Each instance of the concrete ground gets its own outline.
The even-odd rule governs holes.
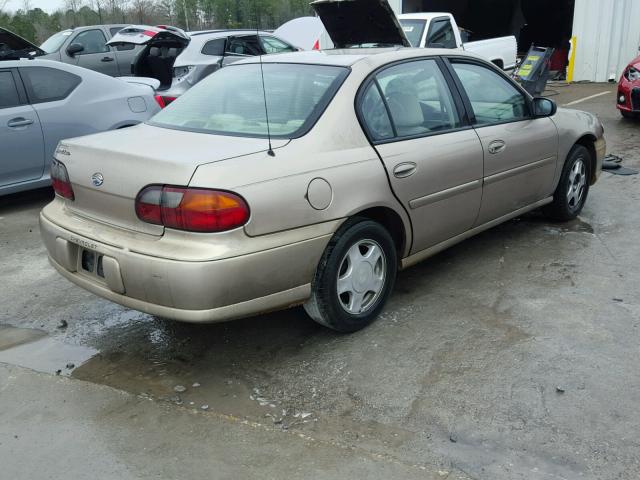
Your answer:
[[[37,212],[52,196],[48,189],[0,199],[0,477],[20,479],[64,478],[295,478],[626,479],[640,478],[640,347],[640,208],[640,176],[624,177],[603,173],[578,221],[555,225],[534,213],[495,228],[399,275],[396,290],[381,319],[365,331],[345,337],[313,324],[300,308],[227,324],[197,326],[174,323],[117,306],[85,292],[65,281],[49,267],[38,232]],[[640,168],[640,123],[623,120],[615,109],[615,85],[555,85],[547,93],[562,105],[600,94],[571,106],[596,113],[605,125],[610,152],[623,156],[625,166]]]

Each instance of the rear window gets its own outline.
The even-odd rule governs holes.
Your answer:
[[[24,82],[30,102],[34,104],[61,100],[70,95],[73,91],[81,82],[81,78],[68,72],[48,67],[29,67],[20,67],[20,73]]]
[[[419,47],[424,31],[426,24],[426,20],[416,20],[402,19],[399,20],[405,34],[410,43],[414,47]]]
[[[214,73],[190,89],[181,97],[156,115],[150,123],[162,127],[215,134],[260,137],[267,137],[267,124],[265,112],[265,94],[268,108],[269,125],[271,134],[274,138],[294,138],[304,135],[318,119],[350,71],[342,67],[294,64],[281,64],[263,63],[265,89],[263,93],[260,64],[246,64],[229,66]]]

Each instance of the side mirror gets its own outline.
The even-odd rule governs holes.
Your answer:
[[[533,99],[533,113],[535,117],[550,117],[554,115],[557,111],[557,105],[554,101],[547,98],[541,97],[537,97]]]
[[[76,43],[71,43],[67,49],[67,51],[68,55],[72,57],[81,52],[84,50],[84,46],[82,44]]]

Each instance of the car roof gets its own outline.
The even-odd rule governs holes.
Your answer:
[[[226,36],[226,34],[254,34],[257,32],[260,34],[269,34],[270,32],[265,31],[261,30],[251,29],[215,29],[211,30],[207,30],[199,31],[187,32],[188,35],[192,37],[198,36],[209,35]]]
[[[53,68],[76,74],[81,76],[86,75],[91,76],[98,72],[75,65],[57,61],[56,60],[42,59],[35,58],[33,59],[27,59],[3,61],[1,65],[4,68],[29,67],[37,66]]]
[[[416,13],[409,13],[397,15],[399,19],[427,19],[445,16],[449,17],[453,14],[445,12],[420,12]]]
[[[371,64],[377,66],[399,60],[423,57],[446,56],[464,56],[472,58],[481,58],[474,54],[460,50],[421,48],[394,47],[390,48],[367,48],[320,50],[274,54],[261,57],[263,63],[291,63],[325,65],[351,67],[357,63],[366,61]],[[252,57],[235,63],[237,64],[256,63],[260,62],[260,57]]]

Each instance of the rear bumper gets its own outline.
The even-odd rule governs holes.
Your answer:
[[[310,296],[310,283],[320,258],[332,235],[325,235],[261,251],[234,256],[217,260],[195,261],[181,261],[136,253],[124,247],[111,245],[89,237],[77,234],[58,225],[41,212],[40,219],[40,230],[52,264],[61,275],[84,289],[121,305],[154,315],[187,322],[220,322],[289,307],[303,302]],[[82,269],[82,250],[92,251],[102,258],[102,276]]]

